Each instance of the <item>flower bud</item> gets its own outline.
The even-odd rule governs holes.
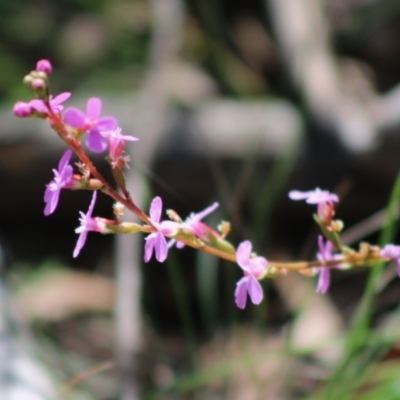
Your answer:
[[[333,232],[339,233],[343,230],[344,226],[344,223],[340,220],[332,220],[329,227],[327,228]]]
[[[34,78],[33,80],[32,78],[31,85],[32,89],[35,91],[43,90],[46,86],[46,84],[44,80],[40,78]]]
[[[31,86],[32,80],[33,82],[33,76],[32,78],[31,74],[29,74],[25,76],[23,80],[23,83],[28,86]]]
[[[166,210],[166,213],[170,219],[176,222],[181,223],[182,223],[182,219],[181,218],[178,214],[178,213],[171,209],[167,209],[169,210]]]
[[[122,217],[123,217],[124,209],[125,208],[124,205],[118,202],[117,202],[113,204],[113,211],[118,221],[121,221]]]
[[[231,225],[230,223],[226,221],[222,221],[218,227],[219,230],[222,234],[222,238],[226,238],[229,233],[231,229]]]
[[[23,118],[28,117],[32,115],[33,111],[29,103],[19,101],[14,105],[13,110],[14,114],[18,117]]]
[[[39,60],[36,65],[36,71],[40,71],[45,73],[46,75],[50,75],[52,71],[52,65],[49,60],[43,59],[41,60]]]

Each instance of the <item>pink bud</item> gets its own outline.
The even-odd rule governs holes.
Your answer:
[[[34,78],[31,83],[31,86],[34,91],[35,89],[35,91],[44,89],[46,85],[43,79],[39,78]]]
[[[16,116],[22,118],[28,117],[32,115],[32,111],[33,111],[28,103],[20,101],[14,104],[13,111]]]
[[[49,60],[43,59],[41,60],[39,60],[36,65],[36,71],[40,71],[45,73],[48,75],[50,75],[52,71],[52,66]]]

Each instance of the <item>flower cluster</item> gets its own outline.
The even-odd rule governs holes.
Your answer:
[[[129,157],[125,153],[125,142],[138,141],[136,137],[124,135],[115,116],[102,116],[103,101],[97,97],[88,98],[85,112],[73,107],[64,108],[64,103],[71,98],[71,93],[65,92],[54,96],[50,93],[49,78],[52,72],[52,64],[47,60],[40,60],[35,67],[24,79],[24,83],[30,87],[36,97],[26,102],[20,101],[15,104],[13,110],[15,115],[22,118],[35,117],[47,120],[52,128],[69,147],[61,157],[57,168],[53,170],[54,177],[46,186],[44,196],[44,213],[47,217],[56,211],[62,190],[92,190],[93,194],[87,213],[80,212],[80,226],[75,230],[79,236],[72,257],[78,257],[90,231],[104,234],[135,233],[141,232],[146,234],[144,248],[144,261],[148,263],[154,254],[156,260],[161,263],[167,259],[169,250],[175,245],[178,249],[188,246],[236,263],[243,272],[243,276],[238,280],[234,294],[236,305],[241,309],[246,308],[247,296],[254,305],[263,301],[263,291],[260,280],[286,274],[290,270],[302,272],[305,276],[318,272],[317,293],[327,293],[330,283],[330,272],[332,268],[355,267],[392,260],[396,261],[398,273],[400,277],[400,245],[388,244],[381,248],[363,243],[358,251],[346,247],[341,243],[340,234],[344,224],[339,220],[334,220],[335,204],[340,200],[336,194],[318,188],[304,192],[296,190],[288,192],[291,200],[303,200],[318,207],[314,218],[323,234],[318,236],[318,250],[316,260],[287,263],[271,261],[252,252],[252,243],[246,239],[235,248],[226,238],[230,230],[230,223],[222,221],[217,231],[202,221],[220,206],[216,202],[197,213],[192,213],[184,221],[175,211],[167,210],[168,219],[163,219],[163,201],[158,195],[152,200],[148,214],[136,205],[126,187],[122,169],[128,167]],[[92,216],[99,190],[115,200],[114,212],[115,220]],[[117,189],[102,176],[90,159],[90,153],[102,153],[109,149],[105,157],[111,168]],[[140,219],[142,223],[130,223],[122,221],[125,208],[131,211]],[[70,161],[74,152],[78,158],[79,171],[75,173]],[[83,139],[87,147],[81,146]]]

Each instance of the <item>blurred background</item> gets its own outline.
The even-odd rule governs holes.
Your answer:
[[[222,219],[232,222],[231,243],[250,239],[259,254],[278,261],[315,258],[317,230],[313,226],[311,206],[288,201],[288,189],[310,190],[316,187],[337,192],[341,199],[336,216],[345,222],[344,240],[351,245],[361,240],[396,242],[396,209],[388,220],[384,211],[392,192],[392,205],[399,201],[399,189],[392,191],[398,173],[400,141],[400,1],[393,0],[61,0],[1,0],[0,5],[0,205],[1,286],[0,297],[0,398],[8,400],[77,399],[363,399],[400,399],[399,356],[400,331],[398,303],[400,298],[395,266],[333,273],[331,289],[325,296],[315,294],[315,280],[293,274],[263,283],[265,299],[259,307],[249,304],[244,312],[235,308],[233,292],[242,272],[234,265],[188,249],[172,250],[165,265],[142,262],[143,237],[114,238],[91,233],[79,259],[72,259],[79,210],[86,211],[91,194],[63,191],[56,214],[44,218],[43,192],[65,147],[43,121],[16,119],[11,112],[14,102],[32,98],[21,80],[41,58],[51,59],[54,69],[51,79],[52,93],[73,92],[67,106],[83,107],[90,96],[103,98],[104,115],[116,116],[124,133],[141,138],[130,150],[132,161],[127,177],[133,197],[147,211],[152,196],[161,195],[165,209],[172,208],[184,217],[217,201],[221,206],[206,221],[215,228]],[[97,216],[112,217],[111,201],[102,195],[94,211]],[[93,157],[101,172],[112,179],[103,158]]]

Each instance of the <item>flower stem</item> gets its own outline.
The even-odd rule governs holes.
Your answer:
[[[146,213],[139,208],[133,201],[128,192],[123,190],[125,197],[121,196],[106,180],[93,164],[83,149],[79,141],[75,139],[70,139],[60,116],[53,112],[48,102],[46,104],[48,108],[51,126],[57,133],[63,141],[64,141],[74,150],[81,161],[89,170],[92,176],[97,179],[102,183],[103,187],[101,190],[117,201],[124,205],[128,209],[139,217],[144,222],[152,227],[152,229],[155,229]]]

